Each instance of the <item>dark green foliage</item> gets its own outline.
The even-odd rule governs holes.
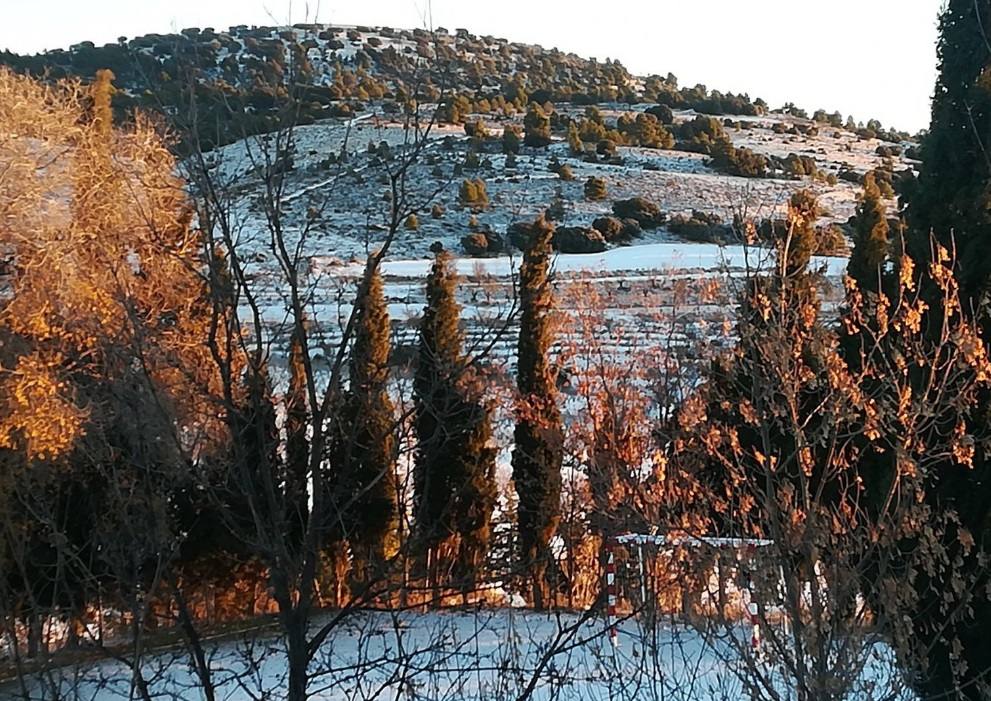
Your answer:
[[[592,227],[601,233],[606,240],[611,242],[619,238],[623,229],[623,224],[621,220],[615,217],[607,216],[596,218],[592,223]]]
[[[605,179],[594,176],[590,176],[584,185],[584,194],[586,199],[595,201],[607,198],[607,187]]]
[[[524,144],[528,146],[537,147],[545,147],[551,143],[551,135],[550,120],[547,114],[539,104],[535,103],[531,103],[524,119]]]
[[[434,586],[448,573],[452,572],[457,583],[469,592],[482,567],[490,538],[490,521],[496,498],[495,471],[496,450],[491,443],[491,419],[489,409],[482,399],[480,386],[474,382],[463,352],[463,335],[460,329],[460,307],[456,299],[457,278],[448,253],[439,250],[427,282],[427,303],[421,323],[418,358],[414,384],[416,447],[414,470],[414,517],[418,550],[424,563],[430,550],[432,569],[427,574]],[[446,543],[457,544],[454,562],[441,562],[441,546]]]
[[[642,197],[635,197],[627,200],[618,200],[613,203],[613,211],[616,217],[623,219],[632,219],[637,221],[643,229],[657,228],[666,222],[666,214],[660,210],[656,204]]]
[[[230,419],[233,442],[234,482],[229,487],[227,507],[233,515],[232,524],[234,533],[254,533],[256,518],[267,528],[281,515],[276,513],[278,486],[282,478],[278,452],[279,443],[275,409],[267,364],[263,362],[259,366],[246,368],[244,378],[244,398]]]
[[[798,107],[792,102],[787,102],[777,111],[802,119],[808,119],[808,113],[803,109]]]
[[[604,123],[596,110],[595,118],[586,117],[580,120],[577,128],[580,140],[584,143],[590,143],[594,144],[607,137],[608,131]]]
[[[849,182],[861,185],[863,184],[863,176],[857,172],[848,168],[842,167],[838,174],[838,179],[845,182]]]
[[[485,182],[480,179],[466,179],[462,183],[459,189],[459,201],[462,205],[476,210],[483,209],[488,206],[488,197]]]
[[[674,215],[669,218],[666,226],[669,231],[689,241],[724,244],[733,241],[737,236],[732,226],[724,224],[722,218],[718,214],[707,213],[697,210],[693,210],[690,216],[680,215]]]
[[[816,123],[828,125],[835,128],[842,128],[843,124],[843,116],[838,112],[828,113],[823,109],[817,109],[813,115],[813,119]]]
[[[469,149],[465,156],[463,164],[463,169],[468,170],[477,170],[481,165],[481,159],[478,152],[473,149]]]
[[[812,256],[819,253],[819,231],[816,224],[820,211],[816,197],[811,191],[803,189],[796,192],[790,200],[787,219],[765,219],[760,225],[757,232],[762,242],[777,248],[779,259],[787,259],[786,274],[789,277],[805,276]]]
[[[470,256],[478,256],[488,254],[488,241],[486,237],[483,233],[470,233],[462,237],[461,242],[464,252]]]
[[[279,125],[286,97],[294,97],[302,124],[330,116],[349,118],[364,110],[363,103],[385,100],[384,108],[412,113],[414,103],[439,103],[438,116],[444,121],[461,124],[468,114],[525,110],[529,102],[591,104],[618,100],[642,101],[629,87],[633,77],[619,62],[587,60],[552,50],[501,41],[488,45],[459,36],[456,48],[432,45],[427,36],[418,36],[416,50],[408,52],[378,45],[379,38],[366,36],[353,64],[336,61],[331,64],[332,84],[317,84],[307,53],[321,39],[329,50],[345,48],[344,34],[320,25],[305,25],[298,34],[275,27],[235,28],[228,32],[185,31],[170,35],[150,35],[100,47],[85,43],[68,51],[57,50],[34,56],[20,56],[0,51],[0,63],[40,76],[92,78],[98,69],[111,68],[124,89],[114,97],[115,110],[122,111],[138,106],[178,114],[195,103],[196,115],[187,121],[197,125],[199,139],[213,148],[246,135],[269,131]],[[680,89],[666,78],[653,76],[641,99],[663,102],[652,109],[663,124],[671,121],[663,107],[691,108],[710,114],[761,114],[767,105],[747,96],[708,90],[704,85]],[[502,83],[498,94],[478,92],[495,78]],[[426,66],[417,62],[419,57],[430,60]]]
[[[716,115],[731,114],[758,116],[767,113],[767,104],[760,98],[753,100],[745,94],[722,93],[714,90],[710,92],[704,84],[679,89],[675,78],[671,73],[665,79],[655,75],[647,78],[644,93],[644,99],[654,100],[661,105],[682,109],[692,109],[700,113]]]
[[[551,202],[545,211],[545,218],[550,221],[561,221],[565,218],[567,211],[566,203],[562,192],[559,186],[556,190]]]
[[[503,131],[502,142],[503,153],[508,154],[518,154],[520,149],[521,140],[519,134],[515,128],[511,126],[506,126]]]
[[[518,249],[525,252],[531,244],[534,236],[538,234],[543,226],[548,226],[553,229],[554,225],[542,218],[535,221],[540,223],[540,227],[532,220],[517,221],[510,224],[507,230],[507,236],[511,244]],[[551,239],[553,242],[553,234]]]
[[[579,133],[577,125],[573,122],[570,122],[567,129],[567,141],[572,155],[582,155],[584,152],[584,144]]]
[[[632,218],[623,218],[622,221],[623,228],[621,234],[621,240],[627,240],[640,237],[643,235],[643,228],[640,223],[640,222]]]
[[[991,290],[991,59],[991,0],[948,0],[940,18],[939,73],[933,98],[931,126],[921,145],[919,178],[903,193],[909,229],[906,243],[910,254],[923,263],[930,257],[930,235],[949,250],[955,250],[964,312],[976,311],[985,344],[991,339],[988,303]],[[928,698],[985,699],[991,691],[987,678],[991,665],[991,648],[987,634],[987,621],[991,619],[991,606],[986,589],[987,569],[960,543],[950,542],[944,557],[961,561],[962,576],[977,578],[978,589],[969,599],[955,585],[958,579],[920,577],[914,586],[920,597],[916,627],[919,638],[929,643],[935,631],[940,634],[928,654],[928,668],[919,675],[917,686],[921,696]],[[952,518],[974,535],[979,550],[986,554],[991,532],[991,485],[987,449],[980,448],[970,471],[949,463],[939,474],[930,499],[940,513],[952,508]],[[985,394],[966,431],[980,436],[987,428],[991,399]],[[954,609],[967,606],[962,615]]]
[[[677,149],[710,155],[718,144],[724,144],[728,142],[728,138],[721,123],[716,118],[699,115],[693,120],[679,125],[677,132],[678,140]]]
[[[557,227],[553,239],[553,247],[560,252],[582,254],[603,252],[606,248],[606,241],[602,234],[594,228],[580,227]]]
[[[512,458],[514,486],[518,496],[518,518],[521,555],[524,569],[531,577],[534,605],[539,609],[549,604],[550,593],[557,585],[557,570],[550,544],[560,520],[561,470],[563,455],[563,433],[561,416],[556,399],[556,376],[550,358],[553,335],[550,316],[554,306],[549,276],[554,227],[540,219],[531,224],[531,234],[520,270],[521,317],[518,348],[517,387],[521,399],[514,436],[515,446]]]
[[[781,168],[785,173],[796,177],[809,176],[813,177],[817,175],[819,171],[814,158],[809,156],[792,153],[780,162]]]
[[[569,181],[574,180],[574,175],[570,166],[566,163],[562,164],[557,157],[552,157],[548,165],[548,169],[559,176],[562,180]]]
[[[804,274],[817,247],[816,222],[819,216],[819,208],[816,196],[811,191],[803,189],[795,193],[790,200],[788,226],[784,234],[776,242],[779,258],[786,261],[784,268],[787,276],[792,277]]]
[[[873,174],[869,172],[865,178],[863,193],[854,218],[854,235],[853,248],[846,273],[857,282],[861,289],[878,292],[880,269],[887,257],[889,246],[889,229],[886,210]]]
[[[942,244],[952,249],[951,237],[958,250],[963,291],[974,299],[986,294],[989,289],[991,250],[991,162],[988,158],[991,138],[991,55],[987,41],[991,4],[986,0],[951,0],[941,18],[939,50],[940,70],[932,106],[932,124],[921,146],[922,163],[917,186],[907,199],[911,250],[921,254],[928,251],[928,234],[931,230]]]
[[[488,137],[488,132],[485,124],[482,118],[464,122],[465,135],[477,139],[484,139]]]
[[[674,145],[674,136],[659,121],[657,117],[648,113],[638,113],[635,118],[625,114],[620,116],[617,123],[617,130],[623,135],[625,143],[629,145],[658,149],[671,149]]]
[[[876,183],[881,197],[887,199],[893,198],[896,194],[894,184],[894,174],[890,168],[878,168],[870,172]]]
[[[812,255],[823,256],[843,256],[849,253],[847,238],[850,232],[850,225],[842,226],[832,223],[823,225],[815,225],[812,233],[813,245]],[[756,227],[759,242],[763,245],[776,247],[789,236],[793,226],[788,219],[778,218],[763,219]]]
[[[471,102],[465,95],[456,95],[448,98],[440,107],[439,118],[443,121],[452,124],[460,124],[465,121],[465,117],[471,110]]]
[[[616,154],[616,142],[611,139],[601,139],[596,145],[596,154],[606,159],[613,158]]]
[[[461,238],[461,243],[464,250],[468,255],[475,256],[491,255],[501,253],[504,249],[504,243],[501,236],[492,231],[483,231],[469,234]]]
[[[287,521],[290,529],[300,537],[306,529],[308,510],[309,440],[307,436],[310,416],[306,380],[307,373],[304,364],[301,330],[297,330],[291,339],[288,363],[290,376],[285,402],[285,426],[286,434],[285,457]]]
[[[626,243],[643,236],[643,230],[639,222],[634,219],[627,218],[620,220],[614,217],[602,217],[593,221],[593,227],[601,231],[607,242],[614,243]],[[615,228],[615,222],[619,223],[620,227],[617,232]],[[606,227],[609,231],[603,231],[602,227]]]
[[[356,324],[349,366],[349,387],[344,396],[331,452],[336,466],[336,504],[342,513],[341,519],[353,556],[352,575],[358,583],[367,583],[384,574],[387,561],[395,553],[398,513],[395,474],[396,448],[396,415],[388,389],[391,326],[380,274],[370,258],[363,291],[357,302]]]
[[[730,141],[727,139],[718,141],[712,145],[711,152],[712,159],[711,164],[715,169],[728,174],[741,177],[766,177],[768,171],[769,163],[767,158],[748,149],[734,147]]]
[[[847,232],[848,228],[834,223],[816,226],[816,248],[814,252],[815,255],[829,256],[841,256],[848,255],[850,251],[847,240],[848,236]]]
[[[637,221],[630,219],[622,220],[618,218],[610,216],[596,218],[592,223],[592,228],[601,233],[606,242],[611,243],[626,243],[639,236],[642,235],[642,229]]]
[[[660,104],[647,109],[646,113],[655,117],[662,125],[671,125],[674,121],[674,116],[671,108],[666,105]]]

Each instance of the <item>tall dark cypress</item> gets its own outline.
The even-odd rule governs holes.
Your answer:
[[[931,127],[922,144],[922,163],[918,180],[906,195],[912,253],[922,258],[928,255],[930,231],[948,248],[954,240],[959,254],[960,280],[964,293],[973,300],[983,300],[991,279],[991,126],[991,0],[950,0],[940,18],[939,73],[933,97]]]
[[[862,197],[857,207],[854,225],[854,243],[847,269],[848,275],[858,283],[859,289],[878,292],[880,279],[880,270],[887,257],[889,245],[889,228],[886,209],[873,173],[868,173],[865,178]]]
[[[465,593],[472,589],[482,569],[490,538],[490,524],[496,496],[494,475],[496,451],[491,444],[491,425],[490,410],[473,375],[463,351],[463,335],[459,327],[461,309],[456,299],[457,277],[447,252],[439,250],[427,282],[427,303],[421,323],[418,359],[414,385],[416,408],[415,424],[417,441],[414,469],[414,517],[416,524],[416,538],[422,567],[429,563],[427,574],[433,586],[439,586],[450,575]]]
[[[782,270],[788,278],[807,278],[809,264],[816,247],[816,233],[815,228],[819,213],[819,206],[816,196],[810,190],[802,189],[793,194],[789,202],[787,226],[783,236],[777,243],[778,255]]]
[[[282,465],[279,458],[279,443],[276,408],[273,400],[267,361],[262,360],[255,366],[245,368],[243,396],[240,407],[231,415],[231,425],[234,469],[226,486],[229,510],[235,533],[252,533],[282,526],[280,509],[283,505],[281,498]]]
[[[485,558],[488,553],[491,539],[491,520],[498,494],[495,479],[495,466],[497,450],[493,444],[490,406],[482,396],[481,388],[469,371],[461,378],[456,389],[461,395],[461,407],[457,414],[459,427],[457,470],[454,483],[455,505],[454,524],[459,540],[453,568],[453,577],[456,584],[465,593],[473,592],[484,569]]]
[[[336,481],[339,491],[334,497],[340,512],[340,520],[352,553],[352,576],[359,585],[372,583],[384,576],[387,560],[395,553],[398,521],[395,472],[396,456],[396,418],[394,405],[388,391],[391,327],[381,277],[377,268],[367,269],[362,293],[357,301],[356,325],[349,366],[349,387],[344,400],[334,447],[334,458],[340,466]]]
[[[420,325],[419,345],[414,387],[416,406],[415,424],[417,443],[414,467],[414,515],[418,548],[422,565],[430,565],[429,579],[436,580],[444,567],[436,562],[442,555],[440,546],[454,537],[453,515],[450,503],[451,477],[452,419],[458,408],[451,384],[461,370],[463,337],[460,327],[460,309],[455,296],[457,281],[447,253],[439,251],[426,284],[426,305]]]
[[[991,96],[991,0],[949,0],[940,18],[939,73],[934,94],[931,127],[922,144],[922,165],[917,179],[903,195],[909,228],[907,242],[912,257],[924,263],[930,255],[930,236],[949,249],[956,249],[963,311],[975,311],[986,344],[991,336]],[[991,421],[991,396],[986,392],[966,429],[975,439],[976,452],[971,470],[952,463],[933,473],[928,497],[935,519],[949,522],[945,536],[946,553],[929,572],[919,572],[913,581],[919,600],[913,619],[918,640],[927,645],[925,667],[916,676],[916,689],[925,698],[984,699],[991,695],[991,646],[986,635],[986,621],[991,620],[987,570],[980,560],[991,545],[991,477],[986,439]],[[933,305],[941,302],[938,290],[929,296]],[[964,546],[972,533],[977,549]],[[888,465],[888,475],[897,468]]]
[[[520,285],[521,315],[518,349],[517,388],[520,395],[512,461],[514,485],[518,496],[519,541],[522,566],[531,578],[532,595],[535,607],[541,609],[552,603],[551,591],[558,583],[558,569],[549,545],[560,522],[561,470],[563,455],[563,434],[561,414],[556,399],[556,379],[550,356],[553,334],[551,315],[554,303],[550,280],[551,244],[554,228],[541,217],[533,223],[519,274]]]
[[[308,521],[309,499],[308,481],[309,467],[309,441],[307,435],[309,420],[308,398],[301,329],[297,329],[291,337],[289,359],[289,383],[285,398],[285,431],[286,435],[285,458],[287,520],[297,543],[304,532]]]
[[[784,347],[812,368],[822,369],[821,349],[825,347],[825,330],[820,321],[819,275],[809,265],[814,247],[818,204],[813,194],[801,189],[790,200],[786,227],[776,230],[777,267],[765,275],[754,276],[747,281],[741,295],[736,329],[737,343],[734,353],[716,356],[708,370],[703,393],[715,398],[707,400],[706,415],[716,422],[729,422],[740,404],[763,395],[766,405],[779,401],[784,406],[790,399],[768,396],[788,373],[777,363]],[[765,436],[770,436],[770,443],[779,448],[781,455],[797,455],[796,439],[786,422],[778,424],[740,426],[738,440],[745,449],[761,449]],[[733,503],[739,493],[725,467],[717,461],[707,461],[700,472],[701,480],[715,497],[714,503]],[[813,417],[822,399],[822,389],[813,381],[807,381],[794,394],[799,400],[795,408],[803,415]],[[710,515],[720,531],[742,536],[735,514],[718,508]],[[782,484],[789,478],[782,472]]]

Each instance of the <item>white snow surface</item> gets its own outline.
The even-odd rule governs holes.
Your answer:
[[[554,269],[558,272],[576,273],[587,272],[601,273],[647,271],[696,271],[719,273],[746,270],[766,270],[772,262],[770,252],[766,249],[677,242],[647,244],[611,249],[599,254],[557,254],[554,258]],[[459,275],[467,276],[479,273],[500,277],[507,277],[518,268],[521,257],[500,256],[491,258],[476,258],[460,257],[454,260]],[[385,260],[382,265],[382,274],[387,278],[425,278],[432,264],[430,259],[411,260]],[[827,276],[838,277],[846,271],[847,259],[838,257],[815,257],[812,262],[813,267],[824,266]],[[328,273],[336,272],[348,275],[361,275],[363,265],[351,263],[345,266],[320,267],[321,272]]]
[[[581,624],[576,614],[543,614],[502,609],[419,613],[359,612],[335,630],[316,655],[309,669],[311,698],[321,701],[349,701],[353,699],[500,701],[519,697],[535,677],[532,700],[593,701],[612,699],[669,699],[677,701],[734,701],[748,696],[739,676],[748,660],[749,625],[721,629],[725,637],[703,636],[698,630],[662,620],[657,627],[641,626],[632,618],[619,623],[619,647],[611,646],[605,620],[595,617]],[[219,700],[232,701],[284,698],[287,672],[283,642],[272,634],[221,641],[208,650]],[[30,688],[31,698],[73,698],[102,701],[132,698],[131,677],[121,663],[109,661],[84,667],[63,669],[61,677]],[[153,698],[190,699],[203,698],[182,652],[149,654],[143,667]],[[889,649],[877,643],[850,699],[872,699],[871,688],[881,692],[898,684]],[[578,624],[573,642],[545,660],[546,653],[562,628]],[[794,697],[784,680],[773,683],[784,699]],[[0,699],[13,698],[20,689],[0,687]]]

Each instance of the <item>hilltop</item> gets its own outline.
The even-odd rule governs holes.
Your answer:
[[[266,132],[278,123],[281,100],[293,88],[303,92],[299,118],[303,123],[330,116],[350,116],[363,110],[369,101],[381,102],[383,111],[398,113],[413,100],[424,103],[462,99],[502,112],[525,108],[528,101],[582,105],[608,103],[654,103],[716,116],[730,115],[761,116],[770,110],[761,98],[708,89],[705,85],[680,86],[674,74],[635,77],[617,60],[602,61],[486,35],[475,35],[465,29],[428,31],[381,27],[298,24],[288,27],[239,25],[222,32],[209,28],[187,28],[176,34],[151,34],[101,46],[87,42],[33,56],[0,53],[0,64],[39,76],[91,78],[99,68],[113,70],[119,90],[113,104],[122,113],[135,106],[161,110],[173,116],[182,113],[194,92],[200,137],[207,145],[226,144],[249,133]],[[859,129],[895,142],[908,137],[871,122]],[[844,126],[841,115],[820,110],[816,117],[835,126]],[[785,109],[799,118],[806,113],[788,104]],[[845,126],[857,130],[858,125],[848,121]]]

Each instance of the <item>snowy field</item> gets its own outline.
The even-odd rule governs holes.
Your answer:
[[[558,254],[553,257],[554,287],[560,310],[574,309],[577,286],[590,284],[601,298],[602,312],[614,324],[626,325],[626,330],[649,343],[670,343],[673,331],[686,342],[710,331],[719,330],[736,308],[739,278],[748,272],[767,271],[775,263],[768,249],[673,242],[618,247],[599,254]],[[521,254],[484,258],[455,257],[454,265],[461,278],[458,291],[469,340],[474,336],[492,338],[493,329],[500,329],[496,353],[510,359],[514,354],[516,335],[514,313],[518,303],[516,280]],[[364,262],[342,262],[337,257],[312,257],[306,282],[311,298],[308,309],[330,351],[350,312],[355,288],[364,268]],[[417,325],[425,303],[425,284],[433,259],[388,257],[381,266],[384,288],[397,347],[415,343]],[[263,320],[273,337],[284,336],[288,303],[277,274],[267,281],[264,266],[258,266],[256,290]],[[826,308],[835,303],[847,258],[813,258],[813,267],[824,271],[827,288],[823,290]]]
[[[498,701],[523,698],[566,701],[630,699],[685,701],[735,701],[751,697],[744,680],[753,678],[750,665],[766,665],[760,673],[776,680],[759,698],[796,698],[788,683],[754,653],[745,652],[751,632],[747,626],[721,628],[720,636],[665,620],[650,628],[630,619],[621,623],[618,649],[611,645],[601,617],[582,622],[573,614],[552,615],[503,609],[427,614],[357,613],[338,628],[319,651],[310,667],[312,698],[324,701],[350,701],[356,699]],[[283,698],[287,672],[281,640],[274,637],[255,636],[228,640],[210,647],[209,655],[219,700],[246,701]],[[106,701],[134,698],[130,675],[123,663],[109,662],[62,670],[60,676],[30,688],[30,698],[65,698]],[[147,656],[143,669],[153,698],[192,700],[204,698],[182,653],[157,653]],[[848,699],[878,699],[900,686],[887,649],[878,644]],[[0,687],[0,700],[18,697],[18,689]],[[896,692],[895,699],[910,697]]]
[[[608,273],[652,272],[660,277],[682,274],[704,274],[709,276],[751,270],[766,270],[772,262],[769,252],[765,249],[678,242],[637,245],[612,249],[598,254],[556,254],[553,259],[553,270],[559,274],[579,275],[583,273],[593,276]],[[471,276],[481,274],[508,278],[518,267],[521,256],[512,257],[476,258],[461,257],[456,259],[455,266],[460,276]],[[430,259],[407,260],[387,260],[383,262],[382,273],[386,278],[425,278],[432,263]],[[812,260],[812,267],[824,266],[827,276],[838,277],[845,273],[847,258],[817,257]],[[350,265],[337,270],[352,275],[359,275],[362,269],[361,265]]]
[[[589,226],[594,218],[611,213],[612,200],[644,196],[672,215],[700,210],[730,222],[736,213],[757,221],[782,214],[791,195],[801,187],[814,191],[823,207],[822,223],[843,223],[853,214],[860,186],[841,180],[831,185],[821,179],[741,178],[714,172],[702,155],[671,150],[619,147],[622,163],[588,162],[571,156],[567,144],[559,140],[544,149],[524,149],[511,166],[497,141],[484,145],[477,168],[467,166],[468,139],[459,125],[432,125],[419,163],[410,169],[406,185],[412,202],[418,209],[419,229],[400,232],[391,249],[398,258],[424,257],[436,240],[452,251],[461,251],[460,239],[469,232],[469,223],[503,234],[511,222],[531,218],[545,209],[559,191],[565,205],[561,226]],[[281,206],[284,226],[290,230],[308,221],[311,232],[304,251],[307,256],[362,259],[382,241],[390,187],[386,175],[390,162],[377,155],[383,142],[397,154],[410,135],[387,115],[366,112],[352,120],[326,120],[294,129],[293,168],[286,173]],[[848,132],[825,127],[815,136],[774,133],[774,127],[800,121],[784,115],[767,115],[750,130],[726,129],[735,144],[769,156],[784,157],[793,153],[813,158],[822,173],[839,174],[843,169],[862,174],[883,164],[876,139],[860,139]],[[264,216],[259,203],[260,184],[258,178],[272,159],[276,143],[273,136],[260,136],[231,144],[208,156],[221,183],[228,183],[239,198],[237,216],[247,235],[264,229]],[[490,206],[477,212],[458,203],[458,188],[464,178],[484,179]],[[608,195],[602,202],[585,200],[583,184],[591,175],[605,179]],[[679,241],[663,228],[648,232],[633,245]],[[520,120],[483,115],[493,136]],[[554,160],[571,168],[574,180],[563,180],[550,170]],[[908,160],[898,156],[892,160],[896,172],[908,166]],[[693,111],[678,112],[677,122],[693,118]],[[437,218],[430,215],[434,203],[444,208]],[[561,105],[562,113],[581,111]],[[346,150],[347,161],[337,161]]]

